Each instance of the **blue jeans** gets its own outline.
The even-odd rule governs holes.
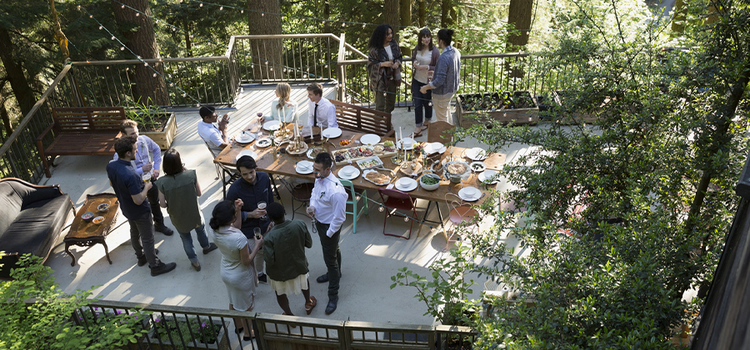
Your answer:
[[[432,117],[432,107],[431,103],[432,95],[432,91],[428,90],[426,94],[422,94],[420,91],[421,87],[427,85],[420,82],[415,79],[412,79],[412,98],[415,109],[415,120],[416,126],[422,126],[423,122],[423,116],[426,121],[431,121]]]
[[[192,237],[190,231],[184,233],[178,231],[183,244],[183,248],[192,264],[198,262],[197,256],[194,247]],[[199,227],[195,228],[199,242],[202,248],[206,248],[210,245],[205,230],[205,224],[201,224]]]

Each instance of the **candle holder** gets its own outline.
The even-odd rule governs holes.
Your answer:
[[[398,153],[390,158],[392,163],[397,166],[401,164],[404,160],[403,153],[399,153],[401,152]]]

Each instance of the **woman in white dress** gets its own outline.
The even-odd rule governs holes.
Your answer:
[[[209,225],[214,230],[213,239],[222,254],[221,271],[221,276],[229,295],[229,310],[252,311],[254,304],[255,289],[258,283],[257,276],[253,262],[255,256],[262,245],[263,239],[258,237],[249,243],[249,241],[240,230],[241,224],[241,210],[243,203],[241,199],[234,201],[226,200],[217,204],[213,210]],[[254,335],[248,319],[235,319],[235,332],[239,333],[244,331],[243,340],[250,341]]]
[[[296,111],[296,104],[290,100],[291,92],[291,88],[289,84],[285,83],[279,83],[276,88],[275,92],[277,100],[272,101],[271,108],[271,115],[270,119],[274,120],[278,120],[285,123],[293,122]]]

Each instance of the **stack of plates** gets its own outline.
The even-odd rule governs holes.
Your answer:
[[[257,156],[258,157],[257,153],[251,150],[242,150],[236,157],[236,161],[238,161],[241,157],[246,156],[251,156],[253,159],[257,161],[258,160]]]
[[[336,138],[342,135],[342,131],[340,128],[336,127],[331,127],[333,128],[329,128],[322,131],[322,136],[326,138]]]
[[[309,174],[313,173],[313,162],[312,162],[305,160],[301,160],[303,161],[299,161],[296,165],[296,169],[295,169],[297,173],[305,175],[305,174]]]
[[[239,143],[248,143],[252,142],[255,138],[254,134],[246,131],[244,131],[235,137],[235,141]]]
[[[418,185],[417,181],[411,178],[407,177],[402,177],[396,181],[395,186],[396,189],[401,191],[408,192],[414,190],[418,187]]]
[[[481,198],[482,194],[480,190],[474,187],[465,187],[460,190],[458,194],[461,199],[465,201],[472,202],[477,200]]]
[[[477,161],[481,161],[485,159],[487,154],[485,150],[481,148],[475,147],[476,148],[467,149],[464,154],[466,157],[472,160]]]
[[[428,155],[438,153],[443,154],[447,149],[445,145],[441,143],[437,142],[432,142],[434,143],[428,143],[425,147],[425,153]]]
[[[339,177],[344,179],[351,180],[357,178],[360,174],[360,170],[356,167],[349,165],[347,165],[340,169],[338,173]]]

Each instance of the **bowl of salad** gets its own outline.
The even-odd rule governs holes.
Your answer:
[[[436,174],[428,172],[426,172],[419,178],[419,183],[422,188],[428,191],[433,191],[439,188],[440,177]]]

